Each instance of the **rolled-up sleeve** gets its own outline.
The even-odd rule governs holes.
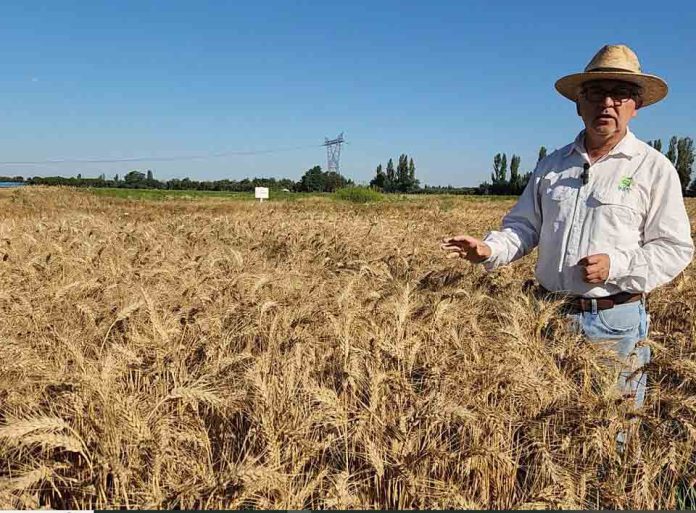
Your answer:
[[[512,262],[526,255],[536,247],[539,241],[539,235],[542,219],[538,193],[539,179],[538,173],[535,171],[518,201],[509,213],[503,218],[501,230],[489,232],[484,238],[484,242],[491,248],[491,256],[483,262],[485,269],[489,271]]]
[[[661,285],[668,283],[687,267],[693,258],[694,244],[691,235],[691,227],[682,195],[679,177],[672,165],[662,167],[651,191],[651,199],[643,230],[643,243],[640,248],[628,250],[616,250],[609,252],[610,264],[609,276],[607,282],[629,292],[648,292]]]

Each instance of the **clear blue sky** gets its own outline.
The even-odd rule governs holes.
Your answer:
[[[489,175],[494,153],[521,154],[523,171],[532,170],[540,144],[553,149],[568,143],[582,126],[572,104],[557,94],[552,85],[562,75],[580,70],[604,43],[626,43],[637,51],[644,70],[664,77],[670,86],[668,99],[639,113],[631,128],[643,140],[678,135],[696,137],[696,7],[693,1],[652,2],[560,2],[408,1],[368,2],[122,1],[4,2],[0,22],[0,161],[88,158],[171,157],[233,151],[254,151],[303,146],[291,151],[187,161],[0,166],[0,174],[97,176],[151,168],[158,178],[184,177],[208,179],[272,176],[298,179],[308,167],[327,164],[322,141],[343,131],[350,144],[343,148],[341,172],[357,181],[369,181],[377,164],[406,152],[414,158],[421,183],[475,185]]]

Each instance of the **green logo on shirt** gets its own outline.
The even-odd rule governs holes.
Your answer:
[[[620,191],[629,191],[631,187],[633,181],[631,177],[623,177],[620,181],[619,183],[619,187],[618,187]]]

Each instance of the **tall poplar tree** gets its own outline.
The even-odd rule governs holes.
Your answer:
[[[509,193],[516,195],[522,193],[522,178],[519,172],[519,168],[521,160],[521,157],[513,154],[511,158],[510,167]]]
[[[400,154],[397,167],[397,184],[398,182],[397,190],[401,192],[407,192],[409,187],[408,178],[408,158],[406,154]]]
[[[648,143],[649,145],[658,151],[662,152],[662,141],[659,139],[655,139],[657,140],[649,141]]]
[[[499,153],[495,155],[493,165],[493,171],[491,175],[491,180],[494,185],[498,185],[507,184],[507,159],[505,154]]]
[[[384,172],[381,164],[379,164],[376,169],[376,174],[370,183],[370,186],[378,188],[384,190],[386,182],[386,176]]]
[[[386,171],[385,192],[391,192],[394,190],[396,183],[396,178],[393,160],[390,158],[387,164]]]
[[[408,174],[410,186],[411,189],[417,189],[418,187],[418,181],[415,177],[415,172],[416,170],[413,158],[410,158],[408,168]]]
[[[677,153],[675,166],[680,180],[683,194],[685,193],[691,181],[692,168],[694,160],[694,155],[693,140],[689,137],[679,138],[677,145]]]
[[[677,148],[678,138],[674,135],[670,140],[669,145],[666,156],[672,163],[676,168],[677,156]]]

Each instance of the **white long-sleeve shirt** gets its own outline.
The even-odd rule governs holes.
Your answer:
[[[509,263],[525,255],[538,245],[539,253],[536,269],[537,280],[545,289],[589,297],[602,297],[622,291],[647,292],[672,280],[687,266],[693,257],[694,245],[677,172],[669,160],[658,151],[638,139],[630,132],[606,155],[590,166],[587,183],[583,184],[583,166],[591,161],[584,147],[584,130],[571,144],[552,153],[539,163],[518,202],[504,218],[501,231],[492,231],[483,240],[491,247],[492,255],[483,263],[487,271]],[[583,269],[577,262],[587,256],[606,252],[610,259],[609,276],[605,284],[588,284],[583,279]]]

